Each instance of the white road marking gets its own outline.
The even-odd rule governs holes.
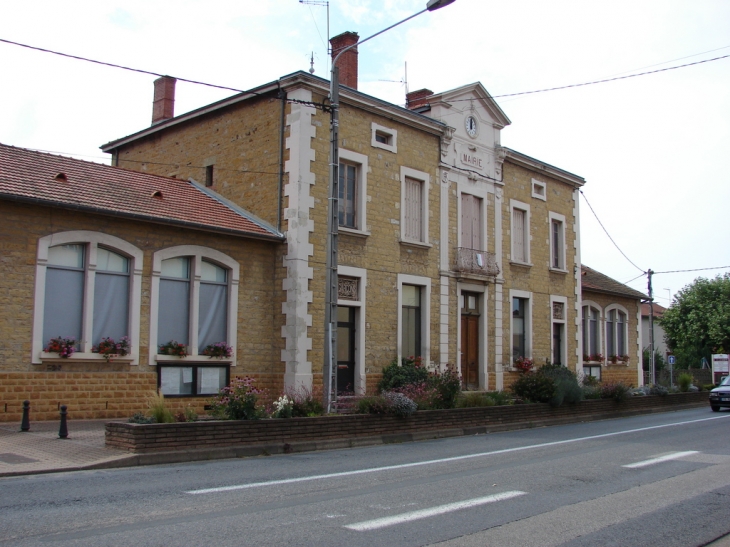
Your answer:
[[[373,530],[385,527],[444,514],[464,509],[505,500],[524,495],[527,493],[520,491],[510,491],[502,493],[443,505],[430,508],[372,520],[346,525],[345,528],[357,531],[366,531]]]
[[[634,469],[648,466],[664,462],[679,459],[691,455],[698,454],[698,451],[685,451],[683,452],[677,452],[654,458],[630,464],[624,465],[622,467]]]
[[[415,467],[445,463],[511,453],[540,448],[555,446],[628,434],[713,420],[729,418],[730,414],[725,415],[634,429],[616,432],[536,444],[525,446],[479,453],[425,461],[340,472],[260,482],[186,491],[185,493],[193,495],[217,493],[238,490],[288,484],[334,478],[347,477],[364,474]]]

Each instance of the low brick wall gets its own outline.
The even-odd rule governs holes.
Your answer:
[[[610,418],[683,409],[706,405],[709,409],[707,392],[645,397],[635,397],[620,403],[610,400],[593,400],[553,408],[545,404],[536,404],[444,410],[420,411],[407,418],[373,415],[334,415],[310,418],[277,419],[250,421],[212,421],[166,424],[135,424],[114,422],[106,424],[106,445],[138,453],[200,449],[217,449],[225,447],[263,445],[274,447],[276,452],[287,452],[297,449],[290,446],[295,443],[319,443],[346,439],[379,437],[380,442],[400,442],[420,438],[465,435]]]

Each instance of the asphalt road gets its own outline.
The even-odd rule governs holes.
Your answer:
[[[730,532],[730,410],[712,414],[709,408],[598,422],[415,443],[326,452],[127,469],[30,476],[0,480],[0,545],[37,546],[168,546],[313,545],[322,546],[421,545],[460,546],[606,546],[677,547],[700,546]]]

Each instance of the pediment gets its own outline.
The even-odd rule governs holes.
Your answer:
[[[439,110],[444,109],[462,112],[470,111],[483,123],[490,123],[499,130],[512,123],[486,89],[481,83],[477,82],[447,91],[434,94],[429,100],[432,110]]]

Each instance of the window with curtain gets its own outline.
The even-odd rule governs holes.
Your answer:
[[[527,218],[527,214],[525,210],[514,208],[512,215],[512,247],[513,253],[512,260],[525,263],[529,262],[527,240],[527,230],[526,226]]]
[[[358,176],[359,169],[355,164],[341,162],[339,168],[339,225],[345,227],[354,229],[358,228],[357,208]]]
[[[162,261],[159,291],[158,340],[161,345],[173,341],[187,345],[189,344],[190,305],[191,291],[191,261],[189,257],[176,257]]]
[[[461,194],[461,246],[465,248],[481,251],[485,250],[482,244],[482,198],[468,194]]]
[[[401,346],[402,357],[408,357],[412,356],[417,357],[422,355],[421,336],[422,323],[421,322],[421,287],[413,285],[404,285],[402,287],[402,297]]]
[[[87,261],[89,244],[69,244],[50,247],[48,253],[43,321],[43,337],[44,343],[55,337],[74,338],[79,342],[77,349],[81,349],[81,342],[83,338],[86,286],[93,276],[93,300],[93,314],[91,318],[91,345],[98,345],[103,338],[111,338],[117,341],[129,335],[130,259],[118,253],[100,246],[96,248],[96,268],[90,270]]]
[[[405,207],[404,216],[403,237],[407,240],[418,242],[424,241],[423,218],[423,181],[418,180],[410,177],[405,177],[405,192],[404,203]]]
[[[198,351],[201,352],[207,345],[227,341],[227,330],[228,274],[227,270],[204,259],[202,262],[199,303],[198,342]]]
[[[527,346],[527,309],[528,299],[516,297],[512,299],[512,356],[514,360],[520,357],[528,357],[529,349]]]
[[[615,329],[616,319],[616,310],[611,310],[607,313],[606,320],[606,348],[607,356],[609,357],[617,354],[616,345],[616,333]]]
[[[582,324],[583,338],[583,352],[589,359],[601,353],[599,337],[599,311],[591,306],[583,306],[583,320]]]

